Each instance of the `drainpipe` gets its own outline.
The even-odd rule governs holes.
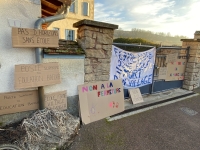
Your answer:
[[[45,23],[51,22],[64,19],[67,17],[67,13],[69,9],[69,7],[68,6],[64,4],[63,8],[62,6],[58,13],[61,12],[59,13],[65,12],[62,14],[57,15],[44,18],[41,18],[36,21],[35,24],[34,28],[37,29],[41,29],[42,24]],[[41,110],[45,108],[44,90],[43,86],[39,87],[38,88],[39,104],[39,109]],[[36,63],[42,63],[42,61],[43,53],[42,48],[36,48],[35,51]]]

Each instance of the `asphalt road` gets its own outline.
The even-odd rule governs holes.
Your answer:
[[[161,107],[141,113],[121,119],[116,121],[108,122],[104,119],[81,127],[78,136],[76,136],[74,143],[70,146],[69,150],[200,150],[200,95],[192,98]],[[184,111],[180,109],[184,108],[189,108]]]

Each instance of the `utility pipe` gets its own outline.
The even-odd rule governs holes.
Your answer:
[[[59,11],[59,13],[65,12],[63,14],[59,14],[57,15],[44,18],[41,18],[36,21],[34,27],[36,29],[41,29],[42,24],[45,23],[51,22],[64,19],[67,17],[67,12],[69,11],[69,7],[68,6],[64,4],[64,5]],[[41,110],[45,108],[44,90],[43,86],[39,87],[38,86],[38,90],[39,104],[39,109]],[[36,48],[35,51],[36,63],[42,63],[43,53],[42,48]]]

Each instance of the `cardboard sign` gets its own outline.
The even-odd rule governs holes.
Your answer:
[[[166,59],[166,63],[169,63],[177,61],[178,53],[174,53],[172,54],[168,54]]]
[[[184,74],[186,66],[186,61],[188,60],[184,59],[177,59],[177,61],[176,62],[172,62],[167,64],[167,75],[165,81],[169,81],[180,80],[184,80]]]
[[[60,47],[58,46],[59,40],[59,34],[57,30],[43,30],[35,29],[21,28],[17,28],[13,27],[12,30],[12,46],[15,47]]]
[[[28,91],[18,92],[4,93],[0,93],[0,115],[7,114],[32,110],[35,110],[39,108],[38,101],[38,91],[34,90],[35,91]]]
[[[114,80],[97,82],[81,85],[78,86],[79,96],[79,101],[81,116],[83,124],[87,124],[107,117],[118,113],[124,111],[124,95],[123,91],[122,80],[121,79],[119,80]]]
[[[167,67],[160,67],[159,70],[158,79],[166,79],[167,73]]]
[[[60,91],[62,92],[58,92],[45,94],[45,107],[52,109],[62,110],[66,110],[67,108],[67,91]]]
[[[16,65],[15,68],[15,89],[27,88],[34,87],[38,87],[48,85],[56,84],[61,83],[60,72],[59,64],[56,62],[54,63],[48,63],[32,64]]]
[[[136,89],[128,89],[128,91],[130,95],[131,99],[134,105],[135,104],[136,104],[144,102],[144,101],[139,88],[134,88]]]

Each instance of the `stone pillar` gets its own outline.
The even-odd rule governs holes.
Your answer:
[[[190,46],[189,54],[189,58],[187,64],[185,72],[185,77],[184,81],[183,88],[188,90],[192,90],[199,87],[200,75],[200,39],[182,39],[182,47],[185,48],[189,46]]]
[[[112,46],[113,41],[114,29],[118,29],[118,25],[116,25],[100,22],[89,20],[81,20],[73,25],[73,26],[78,28],[77,37],[77,41],[82,48],[85,52],[85,73],[84,82],[102,81],[106,81],[109,80],[110,66],[110,62]]]

